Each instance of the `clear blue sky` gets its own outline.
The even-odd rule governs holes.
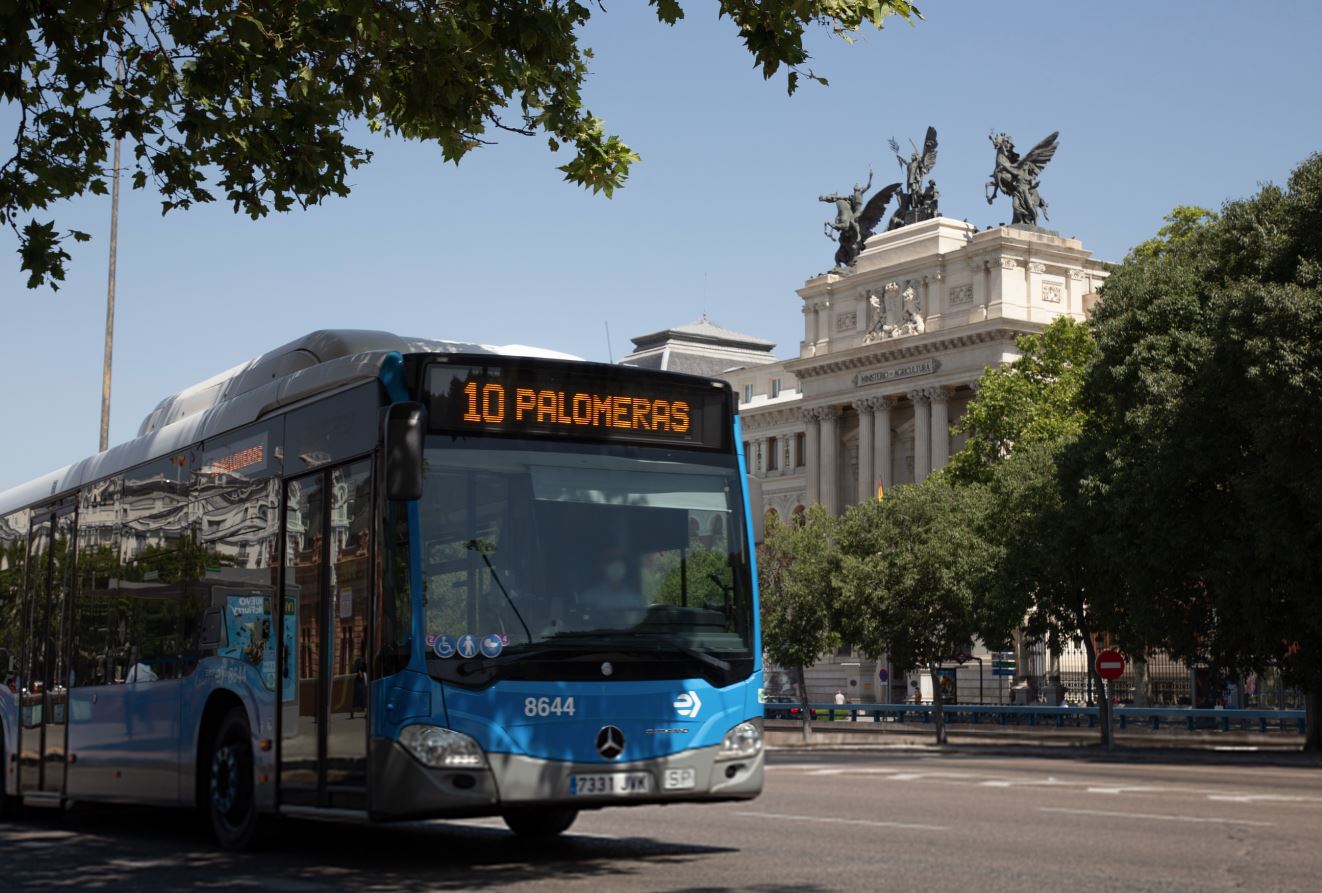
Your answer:
[[[813,41],[814,68],[832,81],[829,89],[807,84],[787,98],[782,75],[765,83],[711,0],[687,0],[689,18],[672,30],[656,22],[642,0],[615,0],[589,27],[585,41],[597,51],[587,104],[643,156],[628,184],[611,201],[563,183],[543,139],[504,138],[454,168],[431,146],[361,137],[377,153],[374,164],[356,173],[352,197],[253,223],[220,204],[162,218],[152,192],[126,192],[121,207],[112,443],[128,439],[159,398],[318,327],[355,327],[499,343],[532,343],[605,361],[607,320],[618,360],[633,337],[708,314],[721,325],[775,340],[780,356],[796,355],[803,324],[795,288],[830,265],[834,247],[821,233],[831,209],[815,197],[849,187],[875,167],[880,185],[897,177],[886,138],[920,141],[927,124],[938,127],[941,145],[936,176],[944,213],[982,226],[1010,219],[1007,200],[989,208],[982,196],[994,160],[988,130],[1008,131],[1023,149],[1057,129],[1061,147],[1042,180],[1053,226],[1110,261],[1153,233],[1170,207],[1250,196],[1261,182],[1283,182],[1294,165],[1322,146],[1322,5],[1311,0],[1257,4],[1216,0],[1084,3],[920,2],[927,19],[912,28],[898,21],[850,46],[819,33]],[[58,292],[26,290],[7,232],[0,242],[0,491],[95,451],[98,433],[109,199],[56,208],[61,226],[85,228],[95,240],[75,249],[70,278]]]

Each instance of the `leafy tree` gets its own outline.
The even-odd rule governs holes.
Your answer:
[[[840,638],[834,623],[834,605],[838,594],[833,581],[841,559],[834,543],[834,522],[820,505],[813,505],[805,514],[803,523],[784,524],[774,517],[770,519],[758,559],[763,646],[774,665],[793,670],[798,685],[805,744],[811,741],[811,715],[803,668],[811,665],[823,654],[838,647]]]
[[[1044,641],[1052,652],[1059,653],[1068,639],[1083,645],[1093,690],[1098,693],[1101,744],[1109,747],[1113,743],[1110,700],[1104,695],[1108,688],[1096,670],[1097,638],[1101,633],[1116,639],[1130,654],[1143,654],[1143,641],[1132,636],[1126,615],[1115,606],[1127,589],[1105,582],[1115,577],[1104,539],[1098,538],[1097,511],[1087,497],[1079,492],[1069,472],[1061,467],[1062,457],[1075,441],[1024,443],[995,468],[985,496],[992,510],[981,515],[980,533],[992,546],[997,556],[993,573],[989,575],[977,601],[979,628],[986,641],[1009,641],[1016,628],[1029,641]]]
[[[1112,607],[1115,591],[1094,581],[1108,574],[1105,551],[1095,548],[1097,523],[1092,504],[1060,465],[1061,458],[1084,430],[1089,414],[1080,393],[1084,376],[1096,354],[1096,343],[1088,325],[1062,316],[1039,333],[1016,339],[1021,356],[1008,365],[987,369],[959,429],[969,435],[966,445],[953,459],[946,473],[957,485],[986,487],[985,497],[994,510],[982,514],[978,532],[995,551],[995,565],[976,601],[979,629],[985,641],[1008,641],[1016,630],[1058,652],[1069,638],[1083,643],[1095,691],[1106,691],[1095,669],[1095,634],[1103,631],[1123,638],[1128,628]],[[1101,737],[1104,745],[1111,742],[1110,704],[1101,697]]]
[[[1186,234],[1178,250],[1131,258],[1109,279],[1096,317],[1099,357],[1085,380],[1084,397],[1094,412],[1077,452],[1082,486],[1103,510],[1109,550],[1118,557],[1116,578],[1141,598],[1126,599],[1125,608],[1144,635],[1190,660],[1205,660],[1226,671],[1260,670],[1274,663],[1307,692],[1309,711],[1307,747],[1322,748],[1317,701],[1322,690],[1322,569],[1314,559],[1322,545],[1322,479],[1317,452],[1322,430],[1322,155],[1314,155],[1297,168],[1285,189],[1269,184],[1251,199],[1228,203],[1217,219],[1199,223]]]
[[[673,554],[667,563],[656,568],[653,573],[656,579],[653,585],[644,584],[644,591],[653,602],[679,606],[685,604],[696,607],[706,606],[720,608],[725,602],[733,578],[729,551],[723,546],[712,548],[699,546],[689,549],[682,565],[677,554]]]
[[[1030,443],[1058,443],[1075,436],[1081,431],[1085,414],[1079,402],[1079,391],[1084,370],[1095,354],[1095,344],[1087,325],[1062,315],[1038,334],[1022,335],[1015,340],[1021,355],[1009,364],[985,369],[976,396],[953,431],[969,435],[965,445],[951,460],[947,473],[958,482],[989,481],[997,464],[1009,455],[1014,445]]]
[[[917,485],[899,487],[884,500],[866,502],[850,508],[838,526],[841,566],[837,577],[840,588],[840,622],[843,635],[873,659],[885,654],[899,667],[929,670],[933,681],[936,742],[943,745],[947,740],[938,667],[971,644],[976,632],[975,598],[994,561],[993,549],[977,533],[972,519],[986,510],[981,487],[955,488],[937,475]]]
[[[445,160],[456,162],[500,131],[547,137],[552,150],[569,147],[573,156],[560,168],[567,180],[609,195],[624,182],[637,155],[581,103],[592,50],[580,45],[580,33],[595,10],[584,0],[516,0],[431,2],[294,0],[283,4],[228,0],[157,3],[110,1],[70,5],[8,4],[0,16],[0,98],[15,111],[14,152],[0,167],[0,221],[14,229],[30,287],[62,281],[69,256],[63,241],[89,237],[32,216],[64,198],[107,191],[107,147],[116,136],[128,141],[134,160],[133,187],[154,183],[163,196],[163,212],[221,198],[253,218],[349,193],[348,174],[372,156],[347,138],[349,124],[364,121],[372,131],[437,143]],[[768,79],[785,66],[791,93],[802,76],[825,82],[808,70],[804,36],[810,25],[823,24],[846,39],[866,23],[879,28],[891,13],[913,22],[920,13],[905,0],[718,0],[717,14],[733,20],[747,49]],[[673,24],[685,14],[679,0],[649,0],[661,22]]]
[[[1214,211],[1198,206],[1178,206],[1162,218],[1168,223],[1158,230],[1157,236],[1138,245],[1132,251],[1130,257],[1135,260],[1153,260],[1164,255],[1189,249],[1206,223],[1216,220],[1217,216]]]

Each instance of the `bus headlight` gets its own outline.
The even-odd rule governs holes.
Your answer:
[[[756,755],[761,751],[763,744],[762,729],[754,722],[748,721],[739,724],[726,733],[717,755],[718,759],[748,758]]]
[[[410,725],[400,731],[399,743],[413,756],[426,766],[437,768],[487,768],[487,761],[479,745],[472,738],[449,729],[428,725]]]

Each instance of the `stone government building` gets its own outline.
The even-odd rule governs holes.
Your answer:
[[[798,291],[805,329],[796,359],[777,359],[769,341],[722,329],[707,319],[633,339],[636,349],[621,363],[720,377],[730,382],[739,397],[749,472],[762,479],[766,507],[786,519],[817,502],[834,516],[892,486],[919,481],[944,466],[963,441],[949,430],[964,411],[985,368],[1014,360],[1016,336],[1038,332],[1061,314],[1083,320],[1096,302],[1107,271],[1080,242],[1034,227],[1011,225],[982,230],[959,220],[935,217],[871,236],[850,270],[811,277]],[[852,658],[847,651],[815,666],[807,675],[812,698],[824,701],[840,687],[855,701],[904,699],[908,684],[891,673],[891,691],[873,685],[878,667]],[[1002,678],[981,675],[973,665],[958,677],[961,701],[982,689],[987,701]],[[923,677],[924,700],[930,700],[930,679]]]

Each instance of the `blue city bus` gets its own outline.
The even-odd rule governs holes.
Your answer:
[[[762,667],[753,548],[738,420],[729,386],[711,379],[578,361],[563,355],[358,331],[318,331],[166,399],[144,420],[136,439],[0,495],[0,809],[63,807],[78,801],[192,806],[206,813],[222,846],[244,848],[266,815],[377,821],[497,815],[521,835],[550,836],[566,831],[581,810],[620,805],[737,800],[758,796],[763,778]]]

